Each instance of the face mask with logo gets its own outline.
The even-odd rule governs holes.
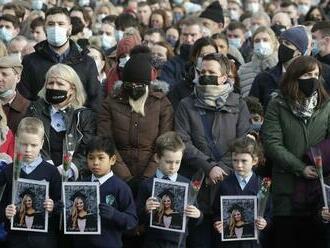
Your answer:
[[[130,98],[131,98],[135,101],[139,99],[141,97],[146,93],[146,87],[148,87],[144,84],[133,84],[128,82],[124,82],[124,89],[127,93]]]
[[[238,49],[241,47],[241,39],[239,38],[229,38],[228,41],[229,45],[230,45]]]
[[[282,44],[279,46],[278,55],[279,62],[283,63],[282,64],[287,62],[292,59],[294,54],[295,50],[292,49]]]
[[[259,57],[263,58],[267,57],[271,55],[273,51],[272,52],[272,47],[270,42],[257,42],[259,43],[254,43],[254,53]]]
[[[13,36],[11,32],[7,29],[4,27],[3,26],[0,30],[0,39],[6,43],[7,43],[12,40]]]
[[[43,6],[43,1],[41,0],[32,0],[31,6],[33,10],[41,10]]]
[[[238,21],[240,16],[239,11],[235,10],[229,10],[230,19],[234,21]]]
[[[307,98],[311,97],[315,91],[319,88],[319,80],[316,78],[311,78],[307,79],[298,79],[298,86],[300,90],[301,91],[302,91]]]
[[[48,103],[53,104],[58,104],[64,102],[67,98],[67,94],[68,92],[64,90],[52,89],[46,89],[46,99]]]
[[[120,30],[115,30],[115,38],[118,43],[123,37],[124,32]]]
[[[67,41],[68,40],[67,29],[62,27],[56,26],[50,26],[52,27],[47,27],[46,32],[47,36],[47,40],[49,44],[55,47],[60,47],[64,45]]]
[[[218,76],[212,75],[204,75],[200,76],[198,81],[200,85],[219,85],[218,82]]]
[[[106,50],[115,46],[116,44],[116,40],[113,36],[109,36],[105,34],[104,34],[100,37],[101,39],[101,45],[104,50]]]
[[[299,14],[304,15],[306,15],[310,8],[310,6],[308,5],[303,4],[299,4],[297,9]]]
[[[118,66],[121,68],[124,68],[125,65],[130,58],[130,57],[128,54],[127,56],[120,58],[119,57],[119,62]]]
[[[259,3],[249,3],[247,6],[247,11],[251,12],[252,13],[256,13],[259,9]]]

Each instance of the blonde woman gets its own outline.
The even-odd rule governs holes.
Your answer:
[[[43,122],[45,129],[45,137],[42,151],[41,152],[44,159],[52,160],[53,164],[58,167],[60,173],[63,174],[62,157],[63,159],[63,148],[66,144],[65,137],[72,135],[75,148],[73,156],[73,162],[69,171],[67,171],[67,176],[73,179],[77,179],[79,175],[78,170],[82,168],[85,162],[84,152],[86,144],[95,134],[96,130],[94,118],[94,113],[89,109],[83,106],[86,100],[86,93],[78,75],[71,67],[64,64],[56,64],[50,68],[46,75],[45,83],[43,89],[39,92],[40,99],[32,103],[28,109],[27,116],[31,116],[39,118]]]

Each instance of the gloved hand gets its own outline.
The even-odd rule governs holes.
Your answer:
[[[107,203],[100,203],[99,206],[99,213],[101,217],[102,218],[107,220],[111,220],[113,215],[114,215],[115,209],[115,208],[111,206],[106,204]]]
[[[62,176],[67,176],[65,177],[69,179],[72,178],[74,182],[75,181],[77,180],[79,176],[79,172],[77,167],[76,166],[73,162],[71,162],[70,167],[67,171],[64,171],[63,164],[62,164],[59,166],[57,168],[59,172]]]

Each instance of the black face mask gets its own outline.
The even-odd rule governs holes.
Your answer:
[[[302,91],[307,98],[312,96],[316,89],[317,90],[319,87],[319,80],[315,78],[311,78],[307,79],[298,79],[298,84],[300,91]]]
[[[180,48],[180,56],[187,60],[188,60],[192,51],[192,49],[193,45],[186,44],[182,44]]]
[[[283,63],[282,64],[287,62],[293,58],[293,55],[294,53],[296,51],[282,44],[279,47],[278,56],[279,62]]]
[[[271,28],[274,32],[278,38],[280,36],[282,32],[286,30],[286,27],[284,25],[276,24],[274,25],[272,25]]]
[[[64,90],[50,89],[46,89],[46,99],[48,103],[53,104],[57,104],[61,103],[67,99],[67,96],[68,92]]]
[[[202,85],[218,85],[218,76],[210,75],[202,75],[204,76],[200,76],[199,80],[199,84]]]
[[[127,93],[130,98],[131,98],[135,101],[141,97],[146,93],[146,84],[135,84],[127,83],[128,82],[124,83],[124,89]]]

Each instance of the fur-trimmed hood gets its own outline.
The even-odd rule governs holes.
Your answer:
[[[156,79],[151,81],[149,87],[149,92],[161,92],[167,95],[169,91],[169,87],[170,88],[168,83],[164,81]],[[122,92],[122,87],[123,81],[119,80],[115,82],[112,93],[115,96],[117,96],[121,94]]]

